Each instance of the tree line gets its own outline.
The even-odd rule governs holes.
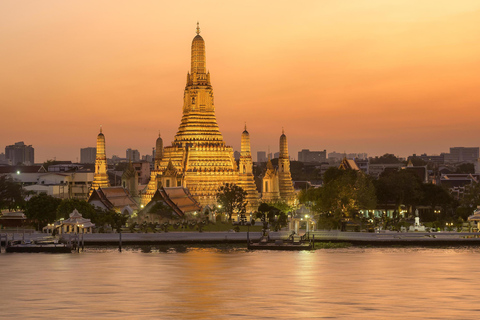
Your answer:
[[[420,216],[421,220],[426,222],[443,221],[465,221],[473,211],[480,203],[480,184],[475,183],[468,187],[464,197],[459,200],[454,198],[446,188],[438,185],[425,183],[412,171],[402,169],[398,170],[386,171],[376,180],[360,171],[339,169],[334,167],[328,169],[325,173],[322,187],[306,189],[300,192],[299,199],[301,203],[306,203],[318,214],[319,224],[329,228],[338,228],[346,220],[360,223],[367,219],[375,220],[384,226],[397,226],[407,219],[413,219],[416,210],[421,207]],[[388,209],[392,210],[392,216],[388,217],[384,214],[379,217],[373,216],[373,210],[377,209],[383,213]],[[371,213],[361,216],[360,211],[366,212],[367,209]]]

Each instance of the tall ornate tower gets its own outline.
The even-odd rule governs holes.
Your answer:
[[[168,181],[171,187],[176,186],[186,187],[201,205],[212,204],[216,202],[216,194],[220,186],[226,183],[239,184],[239,171],[233,156],[233,149],[225,143],[216,122],[213,90],[210,80],[210,75],[206,68],[205,42],[200,33],[200,29],[197,22],[197,33],[192,42],[191,49],[191,71],[187,73],[186,86],[184,91],[183,114],[178,131],[171,146],[165,146],[162,159],[155,163],[155,168],[152,172],[150,181],[145,192],[142,197],[142,203],[147,203],[152,197],[158,188]],[[253,199],[253,195],[249,193],[249,197]]]
[[[239,181],[238,185],[242,187],[247,193],[247,199],[248,203],[247,207],[247,211],[257,211],[259,203],[259,196],[255,182],[253,172],[253,163],[251,154],[250,139],[249,134],[245,124],[245,129],[241,136],[241,151],[239,163]]]
[[[94,190],[98,189],[100,187],[104,188],[110,186],[108,177],[107,172],[107,163],[105,147],[105,137],[102,131],[102,127],[100,127],[100,132],[97,137],[97,144],[95,166],[95,170],[94,179],[92,185],[92,189],[90,193]]]
[[[288,145],[287,138],[282,128],[282,134],[280,138],[280,149],[278,165],[278,169],[279,189],[281,199],[291,204],[293,204],[296,198],[291,176],[290,169],[290,161],[288,151]]]
[[[154,166],[154,170],[158,170],[161,161],[163,157],[163,141],[159,132],[159,136],[156,141],[155,156]]]

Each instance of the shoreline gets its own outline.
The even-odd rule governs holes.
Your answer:
[[[310,239],[314,238],[315,243],[348,243],[354,246],[430,246],[480,246],[480,233],[437,232],[433,233],[423,232],[390,232],[374,233],[330,231],[316,231],[310,233]],[[166,233],[121,233],[122,246],[135,245],[183,245],[242,244],[247,244],[247,232],[170,232]],[[94,233],[83,235],[84,246],[112,245],[119,246],[120,233]],[[23,239],[35,240],[49,235],[41,233],[34,233],[30,234],[14,233],[15,239]],[[270,240],[287,240],[290,234],[287,230],[278,232],[269,232]],[[261,237],[261,232],[250,232],[249,236],[251,241],[258,241]],[[74,239],[74,235],[65,234],[61,236],[61,241],[66,242]],[[82,234],[78,239],[82,242]]]

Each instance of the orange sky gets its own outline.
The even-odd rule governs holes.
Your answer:
[[[171,143],[180,123],[184,85],[190,65],[190,47],[198,20],[206,43],[207,67],[211,73],[218,123],[227,143],[238,149],[245,120],[251,136],[253,154],[260,150],[278,151],[278,141],[283,126],[289,140],[290,154],[296,159],[299,149],[356,152],[378,155],[388,152],[403,156],[425,152],[429,154],[445,152],[452,146],[479,146],[480,128],[477,123],[480,116],[480,1],[414,0],[372,0],[256,1],[97,1],[31,1],[1,0],[0,5],[0,107],[2,118],[0,129],[0,153],[5,146],[21,140],[35,147],[37,162],[51,159],[76,161],[81,147],[95,146],[99,125],[103,125],[109,158],[114,154],[124,157],[126,148],[138,149],[142,155],[150,152],[160,129],[166,146]]]

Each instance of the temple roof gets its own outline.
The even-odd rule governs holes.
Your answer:
[[[163,187],[156,191],[150,203],[143,209],[148,211],[151,206],[155,203],[161,201],[170,207],[178,216],[183,217],[186,213],[201,212],[202,208],[199,204],[188,191],[188,190],[182,187],[163,188]]]
[[[138,209],[137,203],[133,199],[129,193],[125,188],[116,186],[118,187],[101,187],[93,191],[88,201],[98,200],[104,204],[107,208],[111,209],[118,208],[122,208],[122,209],[128,205],[133,209],[136,210]]]

